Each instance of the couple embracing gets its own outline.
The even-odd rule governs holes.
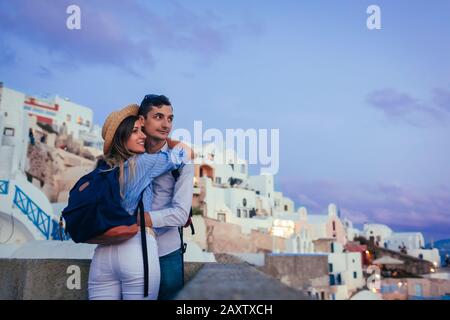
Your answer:
[[[104,154],[98,165],[110,170],[117,170],[120,189],[120,204],[131,216],[136,215],[136,224],[125,226],[128,235],[121,241],[110,243],[104,241],[106,233],[111,233],[114,228],[85,242],[98,244],[90,266],[88,285],[89,300],[140,299],[156,299],[163,300],[172,299],[183,286],[183,246],[178,227],[182,227],[188,222],[192,201],[194,168],[192,162],[192,151],[184,145],[168,138],[174,117],[171,103],[166,96],[149,94],[145,96],[140,106],[130,105],[109,115],[103,127],[102,134],[104,141]],[[138,207],[143,208],[138,215]],[[145,229],[141,226],[145,220]],[[144,278],[144,269],[148,270]],[[140,216],[144,213],[145,219]]]

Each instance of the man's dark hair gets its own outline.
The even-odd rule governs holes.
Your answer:
[[[144,97],[144,98],[141,103],[139,108],[138,115],[142,115],[145,119],[146,118],[149,111],[150,112],[154,106],[159,108],[163,106],[163,105],[167,105],[172,106],[170,101],[166,96],[162,95],[149,94]]]

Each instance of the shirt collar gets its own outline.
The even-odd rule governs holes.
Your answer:
[[[163,151],[168,151],[169,149],[167,141],[165,141],[164,145],[162,147],[158,152]]]

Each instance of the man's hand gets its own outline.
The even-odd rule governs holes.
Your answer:
[[[144,213],[145,225],[146,227],[150,227],[150,229],[153,225],[152,226],[152,221],[149,213],[147,212]],[[140,226],[140,222],[141,220],[140,215],[140,211],[137,216],[137,225]]]

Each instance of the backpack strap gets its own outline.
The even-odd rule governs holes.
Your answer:
[[[192,210],[192,206],[191,206],[188,219],[185,225],[183,226],[186,228],[189,226],[191,230],[191,234],[193,235],[195,234],[195,230],[192,221],[192,217],[193,215]],[[178,169],[174,169],[176,170],[172,170],[171,173],[176,183],[180,175],[180,170]],[[182,230],[178,232],[180,232],[180,237],[182,237]],[[183,243],[182,246],[183,248]]]
[[[148,261],[147,246],[146,236],[145,223],[145,217],[143,203],[141,198],[139,205],[136,211],[140,213],[140,226],[141,236],[142,252],[143,256],[144,272],[144,297],[148,297],[148,293],[149,289],[148,287],[149,273]]]

